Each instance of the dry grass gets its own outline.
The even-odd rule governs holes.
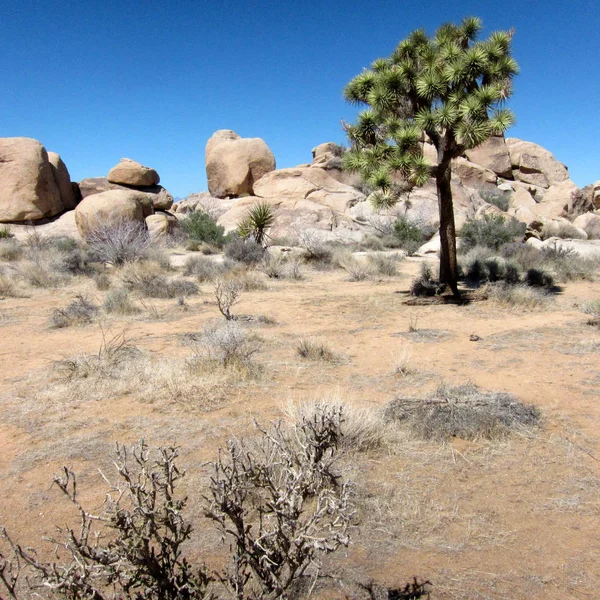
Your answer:
[[[373,276],[377,273],[377,269],[375,265],[369,261],[360,260],[350,255],[341,259],[339,265],[345,270],[348,275],[348,281],[357,282],[366,281],[373,278]]]
[[[341,432],[340,447],[348,451],[363,452],[380,448],[387,443],[389,430],[382,418],[381,410],[374,406],[358,405],[357,403],[345,401],[338,396],[302,402],[290,402],[282,408],[285,416],[294,426],[302,423],[303,419],[310,421],[322,414],[326,409],[341,413]]]
[[[120,287],[119,289],[111,290],[106,295],[103,305],[105,311],[110,314],[115,314],[125,316],[137,314],[141,312],[141,309],[132,301],[128,291]]]
[[[298,339],[295,349],[296,355],[303,359],[315,361],[331,362],[335,362],[339,360],[338,355],[331,350],[325,343],[317,340],[305,338]]]
[[[50,322],[50,327],[55,328],[63,328],[75,325],[84,325],[92,323],[96,318],[98,314],[98,307],[85,296],[79,293],[72,302],[65,309],[54,309],[51,315]]]
[[[185,276],[195,276],[199,282],[211,282],[222,276],[233,268],[233,264],[228,261],[222,263],[206,257],[207,256],[189,256],[185,263],[184,272]]]
[[[127,290],[138,293],[141,297],[170,299],[198,294],[199,290],[196,284],[188,280],[180,278],[170,278],[165,276],[163,267],[157,263],[144,261],[140,262],[128,263],[121,269],[120,276],[121,281]]]
[[[533,287],[523,284],[513,285],[501,283],[496,284],[489,284],[482,289],[482,293],[487,296],[489,300],[499,307],[503,308],[535,311],[547,308],[552,298],[542,289]]]
[[[540,412],[536,407],[524,404],[510,394],[502,392],[485,392],[471,384],[454,387],[440,386],[434,395],[426,398],[412,398],[398,397],[388,404],[385,411],[386,417],[395,422],[406,423],[417,436],[423,439],[445,440],[455,437],[467,440],[496,438],[503,437],[514,431],[521,431],[536,427],[540,421]]]

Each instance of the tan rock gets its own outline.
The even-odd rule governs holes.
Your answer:
[[[506,138],[506,144],[509,152],[514,178],[525,183],[529,183],[546,188],[554,184],[561,183],[569,178],[567,167],[561,163],[546,149],[536,144],[515,138]]]
[[[573,222],[573,225],[585,231],[589,239],[600,239],[600,215],[593,213],[587,213],[577,217]]]
[[[158,174],[155,170],[145,166],[129,158],[122,158],[120,162],[110,170],[107,176],[107,180],[112,183],[136,186],[152,186],[156,185],[160,182],[160,178]]]
[[[146,193],[154,210],[169,210],[173,204],[173,197],[166,189],[159,185],[143,186],[133,188],[135,191]],[[87,178],[78,183],[83,198],[96,194],[111,190],[131,190],[132,188],[128,186],[109,182],[107,178]]]
[[[315,167],[299,168],[282,169],[268,173],[255,183],[254,190],[256,196],[269,199],[284,199],[290,208],[300,200],[307,200],[339,212],[344,212],[356,203],[365,199],[364,195],[357,190],[334,179],[323,169]]]
[[[461,157],[452,160],[452,171],[461,181],[466,186],[477,189],[490,189],[496,186],[497,180],[496,174],[492,171]]]
[[[568,220],[562,217],[556,217],[545,220],[542,231],[542,238],[547,239],[557,237],[563,239],[578,239],[582,240],[588,238],[587,233],[582,229],[576,226]]]
[[[503,136],[493,136],[485,142],[477,147],[466,151],[466,155],[469,161],[492,171],[499,176],[512,178],[512,169],[510,155]]]
[[[147,196],[143,193],[131,190],[111,190],[86,197],[80,202],[75,210],[75,221],[80,234],[84,238],[99,225],[106,226],[116,226],[124,222],[144,223],[144,204],[148,201]]]
[[[145,220],[149,233],[151,239],[158,242],[166,239],[168,235],[172,234],[178,226],[178,220],[175,216],[168,213],[160,211],[146,217]]]
[[[475,214],[475,219],[480,219],[486,216],[505,216],[505,213],[499,208],[494,205],[490,204],[485,204],[478,208]]]
[[[48,152],[48,158],[51,166],[54,179],[59,191],[62,203],[66,210],[71,210],[75,208],[78,202],[76,194],[71,182],[70,175],[66,166],[59,154],[52,152]]]
[[[275,157],[265,142],[260,138],[240,138],[235,132],[228,130],[219,130],[208,141],[206,147],[206,168],[209,190],[212,195],[219,198],[234,197],[244,194],[254,194],[253,184],[268,172],[275,170]]]
[[[572,203],[575,196],[579,189],[573,181],[567,179],[548,188],[544,196],[543,202],[539,203],[530,209],[539,217],[551,218],[558,217],[566,217],[571,213]]]
[[[57,184],[56,184],[46,150],[39,141],[29,138],[0,138],[0,222],[17,222],[32,221],[54,216],[63,212],[64,207]]]

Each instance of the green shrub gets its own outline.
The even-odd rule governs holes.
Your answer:
[[[201,211],[191,213],[191,214],[180,222],[180,226],[190,239],[191,243],[204,243],[211,244],[218,247],[222,247],[227,240],[224,228],[216,223],[216,222],[208,213]]]
[[[485,202],[495,206],[504,212],[508,211],[510,197],[510,193],[503,192],[499,190],[480,190],[479,194]]]
[[[272,207],[265,201],[261,201],[249,209],[242,220],[238,225],[238,233],[241,238],[245,239],[252,239],[258,244],[264,247],[267,237],[267,232],[274,222],[274,215]]]
[[[481,246],[491,248],[497,250],[506,243],[512,242],[515,238],[522,237],[525,232],[525,225],[513,218],[507,221],[502,215],[491,215],[487,214],[480,219],[473,219],[466,221],[460,232],[461,242],[461,252],[465,252],[476,246]]]
[[[405,250],[410,255],[414,254],[423,243],[424,241],[424,234],[421,228],[417,224],[410,222],[404,215],[399,215],[393,225],[394,236],[398,241],[399,247]]]
[[[4,225],[0,226],[0,239],[7,239],[15,237],[10,226],[10,225]]]

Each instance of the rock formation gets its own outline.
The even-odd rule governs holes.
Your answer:
[[[220,198],[235,197],[245,194],[252,195],[254,191],[254,183],[264,175],[275,169],[275,157],[265,142],[259,138],[242,138],[231,130],[218,130],[208,141],[206,145],[206,170],[209,190],[212,196]]]

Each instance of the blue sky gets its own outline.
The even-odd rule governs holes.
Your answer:
[[[579,187],[600,179],[600,62],[599,57],[600,3],[591,0],[557,1],[510,0],[501,2],[437,1],[424,3],[395,1],[289,1],[115,0],[4,0],[0,5],[2,90],[0,94],[0,136],[31,136],[62,155],[74,180],[103,175],[122,157],[130,157],[158,170],[163,184],[177,197],[205,189],[204,144],[216,129],[232,129],[245,137],[263,137],[274,153],[279,169],[311,161],[311,148],[324,141],[345,142],[340,119],[353,120],[357,111],[341,98],[344,85],[377,57],[389,55],[400,40],[415,28],[425,27],[431,34],[439,24],[473,14],[484,19],[484,36],[496,29],[517,28],[512,49],[521,68],[510,104],[518,120],[508,135],[542,144],[567,166]]]

